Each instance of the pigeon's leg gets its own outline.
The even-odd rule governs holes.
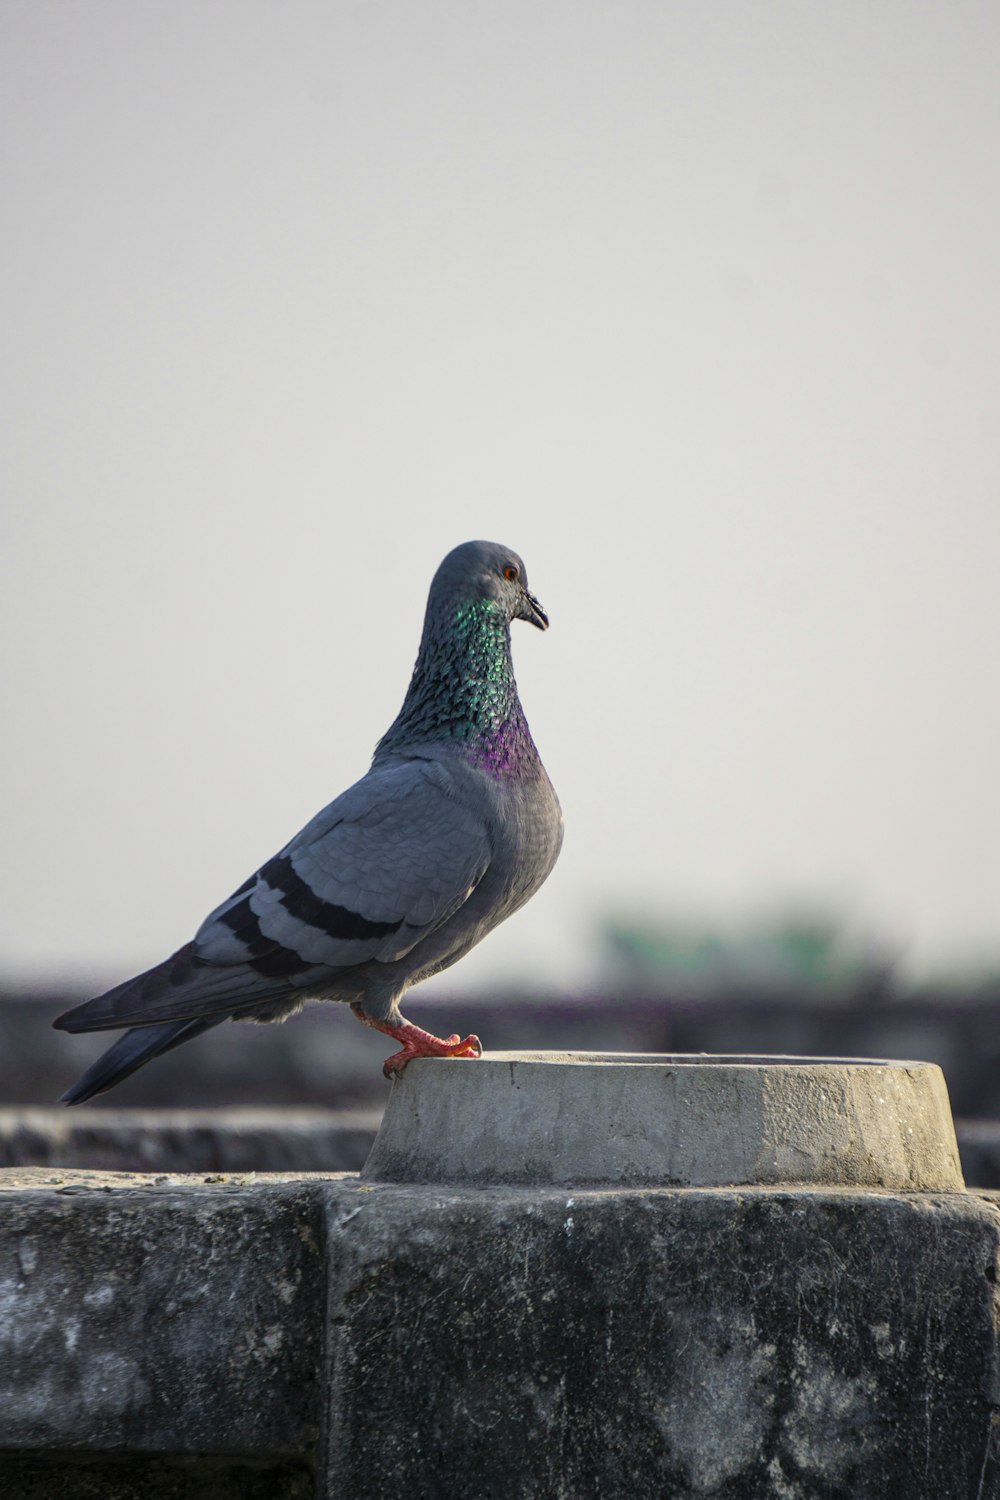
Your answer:
[[[352,1012],[365,1024],[402,1043],[402,1049],[388,1057],[383,1065],[384,1076],[389,1079],[399,1075],[414,1057],[480,1057],[483,1050],[479,1038],[472,1034],[461,1040],[456,1032],[446,1039],[441,1039],[402,1019],[395,1025],[366,1014],[360,1001],[351,1004]]]

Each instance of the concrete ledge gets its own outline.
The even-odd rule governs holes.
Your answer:
[[[0,1174],[0,1494],[30,1494],[24,1476],[46,1476],[45,1500],[168,1495],[302,1499],[304,1476],[328,1500],[402,1500],[409,1496],[493,1500],[517,1496],[620,1500],[998,1500],[1000,1473],[991,1443],[998,1400],[996,1306],[1000,1218],[992,1200],[976,1195],[774,1188],[597,1190],[435,1188],[365,1183],[356,1178],[154,1179],[36,1171]]]
[[[133,1172],[334,1172],[359,1170],[365,1163],[381,1119],[381,1110],[264,1109],[180,1110],[79,1109],[25,1107],[0,1109],[0,1167],[47,1166]]]
[[[351,1111],[257,1109],[196,1111],[70,1110],[64,1108],[18,1107],[0,1109],[0,1167],[34,1167],[164,1173],[331,1172],[360,1171],[369,1154],[383,1113],[378,1109]],[[987,1189],[1000,1187],[1000,1122],[957,1119],[954,1127],[966,1185]]]
[[[101,1174],[53,1167],[0,1174],[0,1494],[136,1500],[139,1495],[349,1500],[555,1500],[999,1500],[1000,1216],[991,1198],[962,1191],[946,1094],[936,1067],[832,1059],[514,1057],[414,1063],[395,1087],[365,1181],[353,1175]],[[446,1172],[477,1184],[432,1181]]]

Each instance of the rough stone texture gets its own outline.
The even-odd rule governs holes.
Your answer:
[[[300,1183],[279,1184],[259,1193],[243,1183],[222,1181],[211,1188],[165,1178],[160,1186],[68,1175],[65,1183],[3,1194],[0,1204],[0,1447],[16,1450],[89,1449],[303,1458],[315,1444],[318,1416],[317,1381],[320,1347],[317,1313],[323,1280],[322,1231],[316,1196]]]
[[[36,1166],[142,1172],[334,1172],[359,1170],[367,1157],[381,1118],[380,1110],[341,1111],[280,1109],[237,1109],[190,1111],[91,1110],[59,1108],[0,1108],[0,1167]]]
[[[936,1066],[921,1063],[840,1059],[728,1057],[538,1052],[488,1054],[472,1063],[430,1058],[414,1061],[393,1087],[379,1133],[362,1175],[368,1180],[460,1183],[720,1185],[798,1183],[952,1190],[964,1187],[944,1078]]]
[[[989,1446],[997,1394],[994,1328],[998,1226],[997,1213],[971,1197],[755,1189],[572,1193],[382,1188],[367,1202],[345,1189],[330,1206],[332,1257],[328,1493],[377,1500],[416,1495],[425,1500],[507,1500],[511,1496],[606,1500],[984,1500],[999,1494],[997,1455]]]
[[[449,1189],[364,1183],[353,1177],[186,1179],[27,1171],[0,1175],[0,1494],[61,1500],[184,1496],[186,1500],[302,1500],[314,1481],[323,1500],[765,1500],[1000,1500],[999,1456],[988,1447],[997,1400],[996,1276],[1000,1215],[990,1195],[761,1188],[556,1191],[550,1188]]]

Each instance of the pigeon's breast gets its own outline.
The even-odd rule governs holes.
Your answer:
[[[557,796],[540,762],[537,775],[502,781],[496,788],[496,816],[493,828],[494,854],[490,870],[498,879],[497,901],[500,908],[496,920],[501,920],[530,898],[551,872],[560,851],[563,835],[563,819]]]
[[[453,964],[499,924],[528,901],[551,872],[561,848],[564,824],[556,793],[539,762],[535,776],[498,779],[467,762],[460,768],[452,764],[450,778],[452,793],[476,808],[485,819],[491,850],[490,862],[483,876],[464,903],[444,924],[423,940],[411,954],[407,982],[414,983]]]

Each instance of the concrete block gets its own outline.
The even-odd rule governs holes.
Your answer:
[[[971,1196],[762,1189],[574,1191],[379,1187],[368,1200],[346,1186],[328,1206],[331,1245],[325,1494],[355,1499],[504,1500],[514,1496],[625,1500],[995,1500],[1000,1491],[993,1430],[997,1406],[996,1279],[1000,1215]]]
[[[412,1500],[1000,1500],[999,1200],[962,1191],[941,1075],[920,1065],[835,1060],[494,1058],[481,1062],[415,1062],[393,1090],[383,1132],[391,1147],[365,1176],[117,1175],[49,1168],[0,1173],[0,1496],[132,1500],[141,1495],[221,1500]],[[787,1182],[725,1183],[750,1172],[787,1174]],[[441,1170],[471,1181],[430,1181]]]
[[[940,1069],[927,1063],[842,1059],[723,1057],[682,1055],[538,1052],[488,1053],[474,1062],[427,1058],[412,1062],[393,1086],[376,1142],[362,1174],[367,1180],[460,1183],[721,1185],[791,1183],[955,1190],[964,1187],[946,1087]]]
[[[295,1183],[275,1184],[260,1192],[239,1180],[207,1186],[166,1178],[157,1184],[71,1173],[51,1185],[24,1174],[28,1187],[3,1193],[0,1229],[0,1446],[9,1450],[225,1454],[264,1459],[309,1454],[317,1438],[320,1343],[317,1313],[323,1284],[322,1221],[315,1193]]]
[[[307,1483],[322,1500],[506,1500],[512,1496],[613,1500],[999,1500],[1000,1482],[992,1435],[998,1406],[996,1304],[1000,1217],[993,1201],[970,1194],[761,1188],[663,1189],[443,1188],[365,1183],[354,1177],[218,1181],[12,1172],[0,1197],[0,1494],[68,1497],[304,1497]]]

